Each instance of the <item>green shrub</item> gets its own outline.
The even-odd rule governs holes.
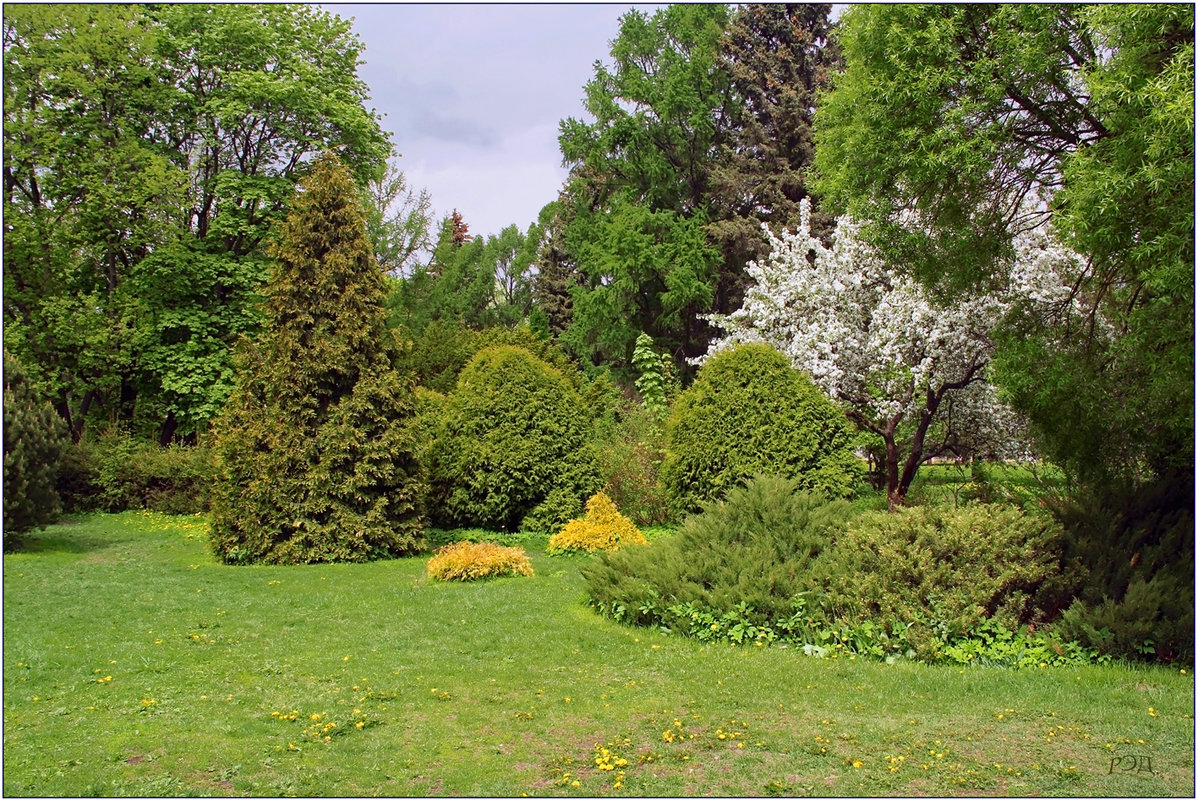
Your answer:
[[[75,513],[95,511],[101,509],[97,459],[93,439],[86,434],[77,442],[68,440],[64,448],[57,481],[57,487],[65,511]]]
[[[1067,530],[1063,577],[1050,590],[1042,591],[1040,601],[1047,609],[1065,608],[1055,627],[1063,635],[1115,657],[1140,660],[1148,659],[1192,661],[1194,654],[1194,552],[1193,475],[1173,475],[1133,491],[1082,492],[1071,500],[1055,503],[1055,512]]]
[[[759,472],[793,477],[801,487],[833,498],[850,495],[864,474],[864,464],[853,454],[854,432],[841,410],[823,395],[805,375],[792,368],[784,356],[766,345],[748,345],[718,354],[703,365],[694,384],[679,396],[667,425],[667,451],[661,471],[664,484],[682,511],[694,511],[707,501],[715,500]]]
[[[615,413],[600,421],[596,438],[595,453],[604,490],[618,507],[638,526],[654,526],[673,522],[675,518],[669,497],[660,479],[660,468],[665,455],[665,428],[663,422],[643,406],[623,399]]]
[[[1061,528],[1049,515],[1028,513],[1014,507],[972,504],[956,508],[934,507],[902,508],[892,512],[865,512],[855,519],[821,558],[812,573],[824,593],[818,602],[825,623],[855,625],[870,621],[894,635],[900,633],[926,662],[938,659],[937,649],[946,641],[969,634],[983,619],[992,618],[1011,628],[1028,621],[1034,612],[1031,600],[1041,584],[1059,569]]]
[[[761,475],[730,492],[725,501],[709,504],[701,514],[689,517],[677,534],[644,547],[602,554],[581,569],[592,604],[604,614],[632,624],[661,626],[702,639],[773,639],[791,632],[799,606],[796,601],[812,588],[809,572],[812,564],[851,513],[847,501],[828,501],[802,491],[798,480]]]
[[[412,337],[412,347],[404,358],[404,366],[411,370],[419,386],[446,395],[451,393],[463,368],[482,349],[497,345],[511,345],[522,347],[561,371],[578,390],[581,386],[580,377],[565,354],[551,339],[537,335],[525,326],[512,329],[495,327],[480,331],[467,328],[455,322],[438,320],[430,323],[418,336]],[[401,327],[400,332],[406,337],[410,335]]]
[[[427,573],[430,578],[443,581],[467,581],[506,576],[533,576],[533,568],[523,548],[502,546],[491,542],[473,542],[463,541],[439,548],[427,564]]]
[[[211,496],[211,488],[214,472],[211,452],[204,446],[177,446],[163,447],[155,443],[137,439],[119,430],[113,430],[89,439],[79,454],[87,466],[87,479],[94,497],[81,506],[116,512],[132,509],[144,509],[169,514],[191,514],[209,511]]]
[[[480,350],[461,373],[454,391],[449,395],[427,458],[434,522],[444,528],[479,527],[507,531],[522,528],[549,530],[576,516],[586,498],[598,489],[598,474],[588,441],[591,427],[582,399],[564,373],[522,348],[506,345]]]
[[[386,326],[382,276],[372,256],[352,176],[332,155],[320,156],[295,199],[273,252],[277,268],[265,289],[267,324],[259,341],[244,343],[237,356],[238,384],[216,425],[216,481],[211,522],[212,545],[218,557],[229,563],[296,563],[363,560],[416,553],[423,545],[422,487],[418,472],[416,435],[411,422],[416,409],[411,378],[395,369],[404,347]]]
[[[58,472],[68,438],[65,425],[50,404],[37,396],[15,357],[4,351],[3,438],[4,466],[3,482],[4,530],[5,538],[48,525],[56,520],[61,511],[61,500],[57,491]]]
[[[562,529],[550,538],[546,549],[550,554],[581,551],[592,553],[598,550],[615,551],[630,545],[648,545],[647,540],[631,520],[621,514],[610,498],[600,491],[587,502],[585,517],[569,521]]]

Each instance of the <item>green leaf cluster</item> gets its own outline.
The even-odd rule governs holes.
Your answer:
[[[779,353],[767,345],[745,345],[718,354],[704,363],[694,384],[677,398],[666,428],[666,455],[661,470],[662,481],[679,509],[693,512],[709,501],[717,500],[758,473],[772,473],[797,480],[802,488],[834,497],[849,496],[864,475],[864,463],[852,452],[856,435],[843,413]]]
[[[411,378],[395,369],[400,353],[399,341],[387,327],[383,303],[383,278],[371,254],[358,194],[349,171],[330,153],[319,158],[293,204],[273,253],[277,263],[265,291],[268,325],[260,340],[245,343],[240,353],[238,387],[217,424],[218,477],[212,512],[212,542],[218,556],[228,562],[300,563],[322,561],[356,561],[408,554],[420,548],[423,532],[422,489],[416,459],[417,443],[409,421],[415,412]]]
[[[583,399],[563,372],[521,347],[500,344],[477,352],[459,375],[455,389],[449,393],[426,459],[431,492],[430,512],[436,525],[449,528],[479,527],[513,532],[522,528],[548,531],[578,515],[586,499],[599,489],[595,462],[588,446],[591,430]]]

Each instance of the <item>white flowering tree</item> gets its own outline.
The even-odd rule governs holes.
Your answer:
[[[810,234],[810,203],[803,201],[799,231],[778,237],[767,231],[773,249],[765,263],[750,262],[746,271],[756,283],[748,289],[741,309],[729,315],[709,318],[728,334],[713,344],[708,355],[743,342],[766,342],[789,357],[795,367],[807,373],[828,395],[841,403],[851,421],[881,437],[884,449],[881,465],[891,508],[902,503],[921,464],[944,453],[1011,458],[1028,452],[1023,424],[1002,402],[985,376],[994,348],[991,332],[1012,308],[1071,303],[1069,290],[1061,275],[1078,270],[1079,257],[1053,244],[1043,232],[1032,232],[1019,239],[1007,287],[955,298],[950,306],[935,303],[918,283],[889,268],[880,254],[862,241],[852,220],[840,219],[830,249]]]

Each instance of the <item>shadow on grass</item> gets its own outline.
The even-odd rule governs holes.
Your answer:
[[[108,548],[133,539],[131,536],[114,536],[111,532],[102,537],[88,532],[79,518],[64,518],[46,529],[14,535],[5,533],[3,550],[5,555],[72,554],[83,554]]]

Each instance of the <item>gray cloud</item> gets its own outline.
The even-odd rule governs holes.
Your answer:
[[[370,88],[371,101],[404,158],[401,164],[415,183],[428,188],[438,209],[472,209],[471,232],[492,233],[513,222],[526,227],[544,204],[554,199],[565,175],[554,135],[560,119],[585,116],[582,101],[585,83],[593,76],[593,62],[609,58],[610,42],[618,33],[620,16],[631,6],[592,4],[517,5],[505,4],[323,4],[329,12],[355,20],[355,31],[366,46],[359,74]],[[637,6],[650,13],[655,6]]]

